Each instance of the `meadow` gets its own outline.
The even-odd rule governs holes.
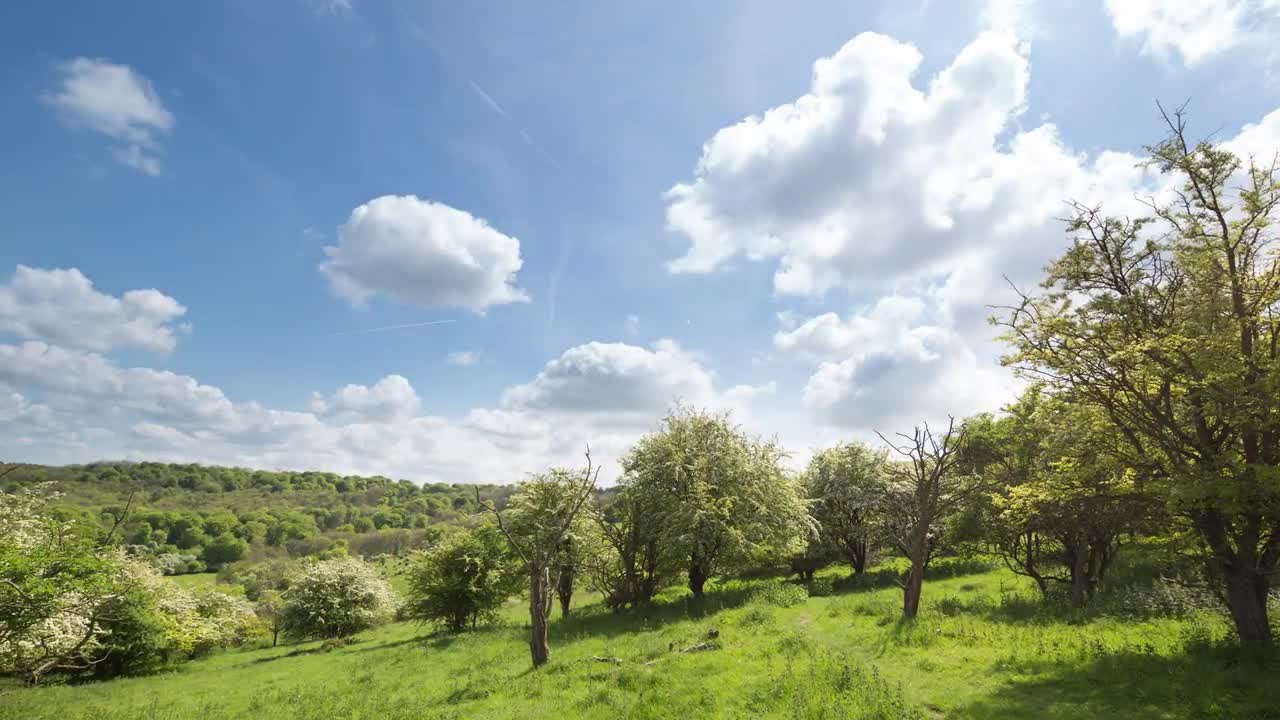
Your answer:
[[[436,634],[418,623],[395,623],[362,633],[348,646],[313,643],[235,650],[193,661],[161,674],[95,683],[0,690],[0,718],[116,719],[259,718],[809,718],[1280,718],[1280,690],[1275,665],[1237,657],[1229,642],[1229,623],[1211,610],[1151,612],[1146,618],[1057,609],[1040,601],[1027,581],[1003,570],[961,562],[926,584],[921,614],[913,621],[901,620],[901,591],[884,580],[894,573],[869,571],[866,583],[849,584],[845,567],[820,572],[814,598],[802,585],[776,577],[720,581],[697,603],[682,589],[667,590],[649,610],[612,614],[592,598],[551,625],[552,662],[537,670],[529,669],[525,609],[518,597],[508,602],[499,623],[456,635]]]

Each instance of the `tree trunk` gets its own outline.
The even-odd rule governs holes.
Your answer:
[[[548,572],[546,568],[530,564],[530,646],[532,665],[536,668],[546,663],[549,659],[548,622],[550,593]]]
[[[704,588],[708,573],[700,559],[695,556],[690,565],[688,572],[688,586],[691,591],[693,596],[700,599],[704,597]]]
[[[1273,641],[1268,617],[1267,604],[1268,584],[1264,578],[1250,576],[1244,573],[1236,572],[1226,576],[1226,601],[1240,640],[1243,645],[1270,647]]]
[[[1275,561],[1265,553],[1261,559],[1257,556],[1258,533],[1251,533],[1246,537],[1237,539],[1234,547],[1227,530],[1228,523],[1219,511],[1206,511],[1192,516],[1198,530],[1212,552],[1210,559],[1211,574],[1221,578],[1225,585],[1224,598],[1242,645],[1270,648],[1273,642],[1267,611],[1267,602],[1270,586],[1268,570],[1274,571]]]
[[[279,630],[278,628],[273,627],[272,632],[272,647],[276,647],[278,642],[278,638]]]
[[[1071,563],[1071,606],[1077,608],[1083,607],[1087,601],[1088,581],[1088,550],[1085,543],[1078,541],[1068,546],[1068,551]]]
[[[904,597],[903,614],[905,618],[911,619],[917,616],[923,585],[925,564],[923,556],[912,557],[912,563],[904,589]]]
[[[856,538],[847,544],[848,556],[855,576],[862,575],[865,569],[867,557],[867,543],[865,538]]]
[[[573,566],[563,566],[560,571],[560,575],[556,590],[558,597],[562,613],[561,618],[567,618],[570,614],[571,599],[573,594]]]

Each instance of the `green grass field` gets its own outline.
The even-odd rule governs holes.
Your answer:
[[[776,578],[720,583],[700,606],[674,590],[649,612],[615,616],[596,604],[582,605],[569,620],[553,620],[551,664],[531,672],[518,601],[508,603],[503,624],[459,636],[433,636],[428,628],[400,622],[360,635],[355,644],[323,653],[318,643],[235,651],[191,662],[165,674],[84,685],[0,689],[0,717],[110,720],[117,718],[630,718],[1280,718],[1280,683],[1276,666],[1244,662],[1213,644],[1228,632],[1222,619],[1211,614],[1153,620],[1068,618],[1038,610],[1024,582],[1000,569],[927,583],[923,614],[910,626],[898,620],[899,591],[891,587],[804,599],[799,587]],[[706,639],[714,628],[719,649],[680,652]]]

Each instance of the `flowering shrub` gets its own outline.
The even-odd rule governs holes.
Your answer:
[[[285,591],[281,619],[286,634],[296,638],[331,638],[348,636],[384,621],[394,613],[397,601],[393,591],[375,568],[357,559],[348,557],[311,562],[304,565],[290,577],[289,588]]]

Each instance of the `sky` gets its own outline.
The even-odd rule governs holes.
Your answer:
[[[48,2],[0,5],[0,459],[54,464],[141,459],[384,475],[424,482],[512,482],[552,465],[579,463],[586,446],[611,480],[625,451],[677,402],[728,413],[749,432],[779,438],[798,468],[817,448],[1002,408],[1020,386],[999,360],[1003,347],[988,318],[1069,244],[1061,219],[1072,199],[1133,216],[1163,180],[1141,160],[1164,133],[1156,103],[1188,106],[1192,130],[1241,154],[1271,157],[1280,144],[1280,0],[1099,0],[1071,3],[1025,0],[600,2],[392,2],[353,0]]]

